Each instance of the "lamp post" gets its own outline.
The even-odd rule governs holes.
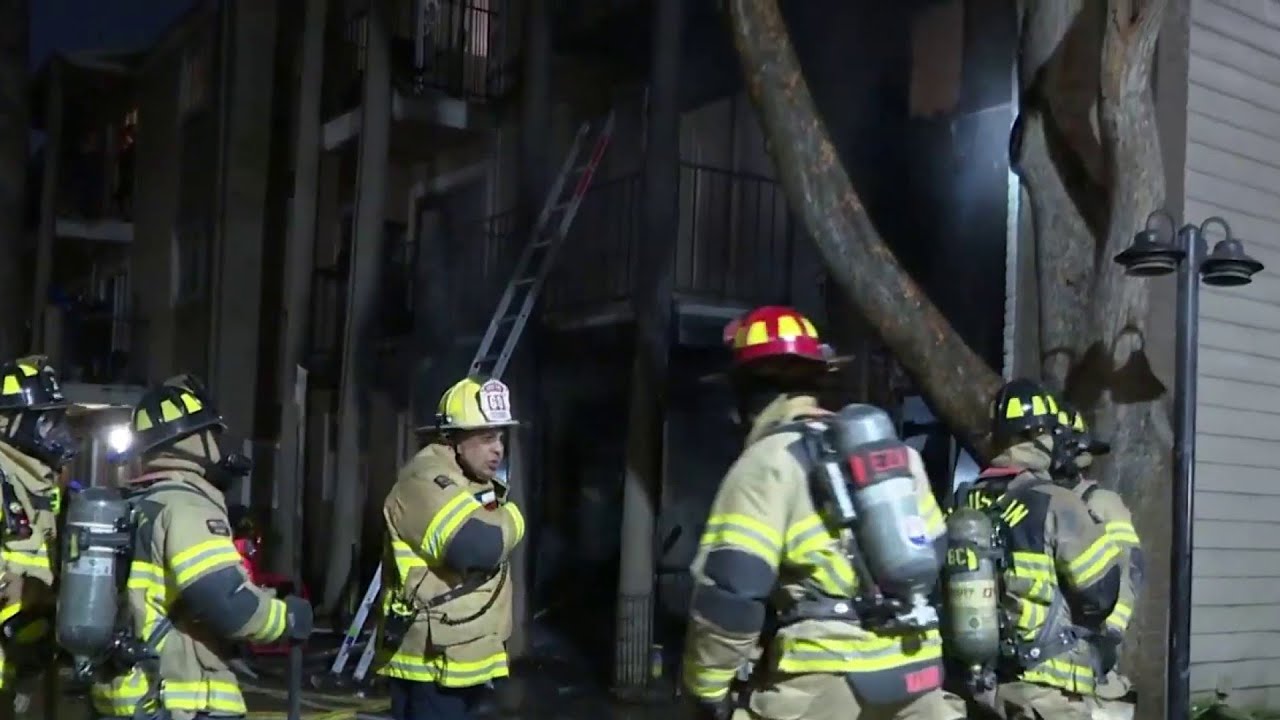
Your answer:
[[[1144,229],[1136,234],[1132,246],[1114,257],[1130,277],[1155,277],[1178,271],[1176,334],[1174,482],[1171,563],[1171,593],[1167,630],[1171,645],[1166,668],[1166,716],[1171,720],[1184,717],[1190,706],[1189,689],[1193,514],[1194,492],[1199,300],[1200,283],[1225,287],[1247,285],[1263,265],[1246,254],[1240,241],[1233,237],[1229,225],[1220,217],[1210,217],[1198,227],[1189,223],[1175,231],[1175,223],[1168,213],[1162,210],[1151,213]],[[1226,236],[1209,251],[1205,235],[1206,228],[1217,224]]]

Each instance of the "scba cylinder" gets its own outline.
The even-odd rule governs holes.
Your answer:
[[[93,658],[109,650],[115,635],[119,600],[123,585],[119,581],[125,571],[123,564],[127,559],[124,552],[129,546],[130,506],[115,489],[89,488],[74,496],[69,504],[63,538],[63,561],[56,622],[58,644],[72,655],[81,658]]]
[[[959,507],[952,513],[947,522],[948,546],[947,560],[944,569],[947,609],[944,631],[949,655],[969,666],[983,666],[996,659],[1000,650],[998,572],[995,564],[992,522],[984,512],[973,508]]]
[[[922,605],[935,584],[939,571],[937,555],[920,512],[921,504],[911,466],[910,448],[899,440],[891,420],[883,410],[869,405],[854,404],[845,407],[830,422],[830,441],[837,454],[846,460],[849,473],[849,492],[857,517],[855,533],[872,575],[885,594],[908,601],[913,605]]]

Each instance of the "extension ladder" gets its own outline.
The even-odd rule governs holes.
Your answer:
[[[505,371],[534,308],[539,293],[612,138],[615,114],[612,110],[601,123],[584,122],[579,128],[536,222],[530,241],[522,252],[469,368],[470,375],[500,378]],[[366,591],[330,669],[332,675],[341,675],[381,589],[382,569],[380,564]],[[364,680],[374,656],[377,636],[376,627],[371,634],[352,676],[358,682]],[[594,131],[590,154],[585,164],[575,164]],[[566,186],[572,188],[565,196]]]

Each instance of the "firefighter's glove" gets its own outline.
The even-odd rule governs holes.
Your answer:
[[[290,640],[298,642],[305,641],[313,631],[314,621],[312,605],[306,600],[296,596],[289,596],[284,599],[287,612],[287,624],[286,635]]]

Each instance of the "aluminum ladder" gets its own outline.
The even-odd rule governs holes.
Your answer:
[[[469,368],[469,375],[500,379],[517,347],[520,338],[534,309],[538,295],[577,213],[580,203],[588,190],[612,139],[615,119],[613,110],[601,121],[581,123],[538,217],[530,241],[522,252]],[[366,591],[330,669],[330,675],[341,675],[381,589],[382,569],[380,564]],[[354,681],[361,682],[367,674],[375,653],[377,634],[376,627],[371,634],[353,674]],[[585,163],[577,164],[583,150],[589,143],[592,149]]]

